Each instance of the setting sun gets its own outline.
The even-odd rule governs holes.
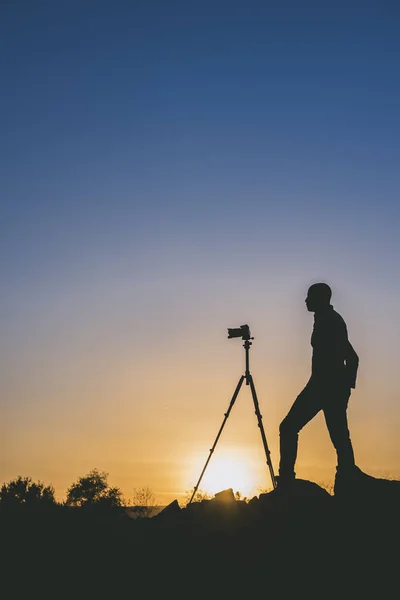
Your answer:
[[[254,461],[234,449],[233,451],[221,451],[214,456],[212,456],[199,485],[199,489],[213,495],[225,489],[232,488],[234,493],[239,492],[244,496],[248,497],[256,494],[258,485],[257,473],[254,465]],[[193,487],[197,482],[205,463],[205,459],[201,465],[201,460],[197,457],[192,464],[196,463],[191,470],[192,475]]]

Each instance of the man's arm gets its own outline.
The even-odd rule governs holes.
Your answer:
[[[359,364],[359,358],[352,345],[348,340],[346,356],[346,370],[349,382],[351,388],[355,389],[356,385],[356,381],[358,368]]]

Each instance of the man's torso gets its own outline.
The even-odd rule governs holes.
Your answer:
[[[347,354],[349,344],[346,324],[341,315],[334,310],[332,304],[328,307],[319,313],[315,313],[315,318],[313,332],[311,338],[311,344],[313,349],[312,358],[312,378],[318,381],[322,384],[331,385],[336,384],[341,385],[346,384],[347,380],[345,359]]]

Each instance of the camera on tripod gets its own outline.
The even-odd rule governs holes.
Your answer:
[[[244,340],[246,340],[255,339],[251,337],[249,326],[247,324],[243,325],[242,325],[238,328],[228,328],[228,339],[240,337]]]
[[[231,399],[227,412],[224,413],[224,419],[210,452],[190,499],[188,504],[191,504],[196,494],[205,471],[214,451],[227,419],[235,402],[244,381],[246,382],[246,385],[250,385],[255,411],[257,418],[266,457],[267,464],[270,472],[272,483],[275,489],[277,485],[277,481],[275,476],[268,446],[264,430],[257,396],[253,378],[250,372],[249,359],[250,348],[252,344],[249,340],[255,339],[251,336],[249,327],[246,323],[238,328],[228,328],[228,338],[242,338],[245,342],[243,346],[245,350],[245,374],[241,376]]]

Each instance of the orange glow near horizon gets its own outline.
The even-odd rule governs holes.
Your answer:
[[[236,448],[215,450],[207,466],[199,485],[199,490],[207,493],[212,496],[221,491],[231,488],[234,493],[239,492],[246,497],[252,497],[260,492],[260,475],[258,471],[255,467],[254,460],[244,452],[240,451]],[[192,489],[197,483],[206,461],[207,457],[203,461],[197,456],[190,461],[188,480],[193,481]]]

